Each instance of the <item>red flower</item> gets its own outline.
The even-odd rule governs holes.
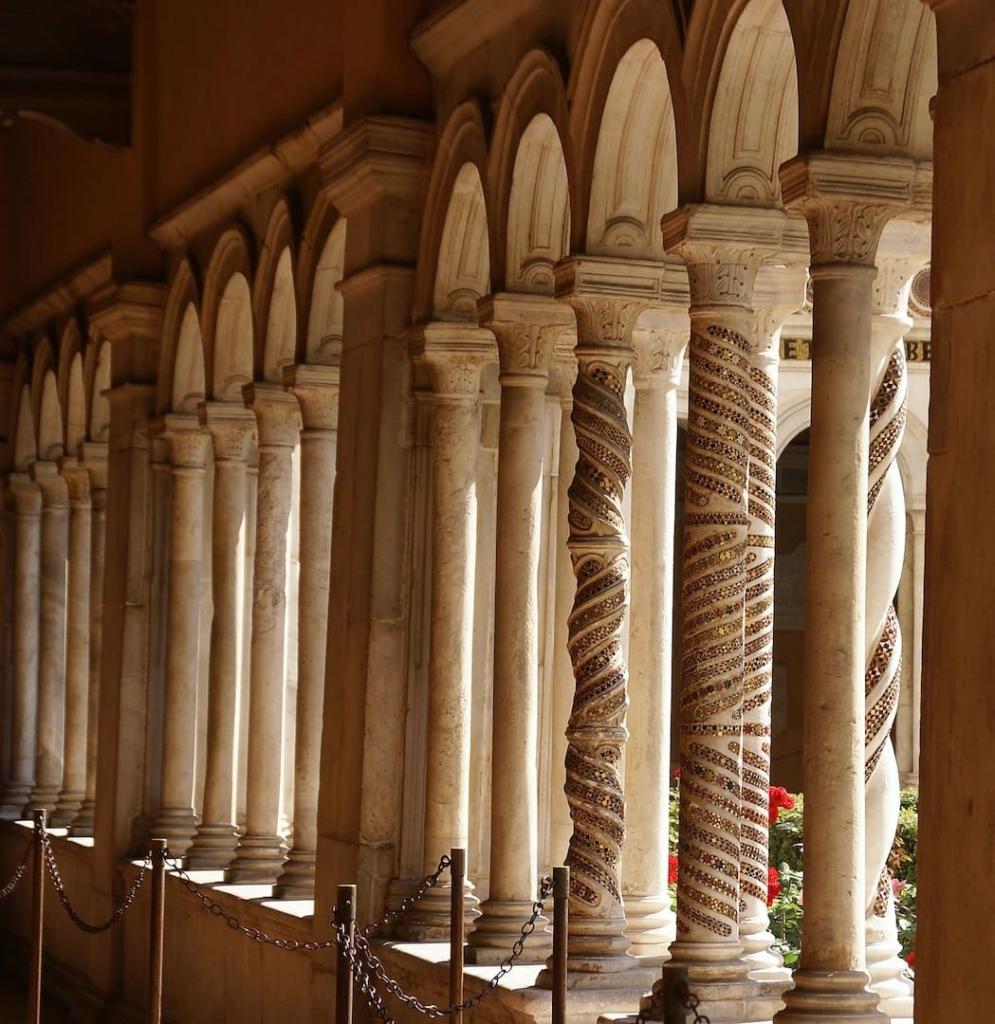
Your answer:
[[[916,956],[915,951],[910,951],[906,958],[906,962],[909,968],[915,969]]]
[[[681,776],[681,767],[679,766],[675,769],[674,773],[674,777],[675,779],[679,779]]]
[[[776,867],[770,866],[768,869],[768,881],[767,906],[770,907],[781,892],[781,887],[779,879],[779,873]]]
[[[779,815],[780,809],[792,810],[795,806],[795,799],[787,791],[784,787],[777,786],[773,787],[769,787],[769,823],[773,824],[777,822]]]
[[[678,857],[673,854],[669,854],[668,869],[668,884],[675,884],[678,880]]]

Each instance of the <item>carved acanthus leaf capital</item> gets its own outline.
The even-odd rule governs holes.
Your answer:
[[[544,387],[549,375],[553,355],[562,334],[574,326],[570,310],[555,300],[540,295],[501,293],[484,296],[478,303],[478,322],[492,331],[496,341],[502,384]]]
[[[684,355],[689,339],[689,328],[637,327],[633,332],[634,358],[632,368],[635,388],[660,387],[674,388],[679,385]]]
[[[174,469],[203,470],[211,442],[209,434],[201,428],[197,416],[186,414],[168,414],[163,418],[161,436],[165,439],[168,449],[169,461]]]
[[[199,407],[199,423],[210,433],[215,461],[247,461],[251,450],[256,431],[256,419],[250,411],[241,406],[228,402],[204,402]]]
[[[283,367],[283,386],[295,395],[300,406],[304,430],[336,430],[338,421],[340,370],[337,365],[313,364],[293,364]]]
[[[259,447],[277,447],[294,448],[298,442],[302,425],[300,408],[297,398],[283,389],[279,384],[255,382],[242,386],[244,405],[256,415]]]
[[[924,254],[908,256],[889,256],[879,255],[876,263],[877,271],[872,292],[872,312],[877,315],[906,318],[908,314],[908,301],[913,278],[928,261],[928,256]]]
[[[482,368],[488,363],[493,363],[498,358],[492,331],[464,322],[436,321],[421,326],[413,335],[413,348],[417,357],[429,368],[433,393],[437,399],[459,401],[478,401],[480,392]]]
[[[638,299],[575,293],[563,297],[574,309],[577,320],[577,350],[593,347],[631,350],[632,332],[639,315],[646,307],[646,303]]]
[[[91,503],[90,475],[86,468],[75,458],[68,457],[62,459],[60,463],[60,472],[66,482],[70,506],[88,508]]]

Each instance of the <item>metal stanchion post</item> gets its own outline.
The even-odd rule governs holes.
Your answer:
[[[44,858],[43,837],[46,825],[46,810],[35,810],[33,814],[34,828],[32,860],[33,869],[32,884],[32,931],[27,1024],[40,1024],[42,1003],[43,939],[45,862]]]
[[[336,1001],[335,1018],[336,1024],[352,1024],[353,1012],[353,991],[351,967],[344,946],[340,945],[337,954],[336,981]],[[335,918],[336,926],[344,926],[346,930],[346,939],[351,945],[355,934],[356,908],[356,885],[338,885]]]
[[[464,905],[465,849],[454,848],[450,850],[451,902],[449,998],[450,1004],[454,1006],[463,1002],[464,984]],[[451,1024],[462,1024],[463,1016],[461,1011],[450,1016]]]
[[[154,839],[149,842],[152,859],[152,868],[150,902],[149,937],[148,1024],[161,1024],[162,1016],[162,997],[165,899],[165,859],[168,843],[163,839]]]
[[[552,1005],[551,1020],[552,1024],[565,1024],[566,1018],[568,912],[570,880],[570,870],[568,866],[553,867],[553,893],[554,901],[553,924],[552,981]]]

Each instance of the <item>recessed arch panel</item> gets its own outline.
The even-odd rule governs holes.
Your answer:
[[[666,67],[654,41],[643,39],[632,45],[619,63],[607,97],[599,133],[588,211],[587,248],[590,253],[645,258],[663,258],[660,219],[678,204],[678,171],[674,115]]]
[[[63,416],[59,400],[57,380],[54,371],[50,369],[45,372],[41,385],[41,396],[39,414],[38,439],[38,457],[44,460],[56,460],[64,454],[63,429]]]
[[[171,405],[173,411],[179,413],[194,413],[206,397],[205,375],[203,346],[198,316],[193,303],[189,303],[185,308],[180,325],[173,369]]]
[[[14,437],[13,460],[15,469],[22,471],[28,468],[37,458],[37,450],[32,410],[33,405],[32,398],[28,384],[23,384],[20,391]]]
[[[439,319],[464,319],[475,320],[477,300],[490,291],[490,265],[487,214],[482,184],[477,166],[470,161],[462,165],[455,179],[446,214],[439,251],[433,295],[433,315]]]
[[[65,446],[67,454],[78,455],[81,443],[86,439],[87,431],[86,400],[84,384],[82,355],[77,351],[72,358],[69,368],[67,393]]]
[[[93,441],[108,441],[110,433],[110,403],[104,392],[111,388],[111,345],[106,341],[102,341],[99,348],[93,380],[90,410],[89,435]]]
[[[241,272],[235,272],[228,280],[218,302],[214,331],[212,396],[219,401],[241,401],[241,389],[243,385],[251,382],[253,371],[253,344],[251,295],[247,279]]]
[[[277,260],[267,318],[263,366],[263,375],[266,381],[277,382],[282,381],[282,366],[295,362],[295,353],[297,318],[291,251],[289,245],[284,247]]]
[[[346,223],[341,217],[328,233],[314,275],[307,327],[306,359],[308,363],[331,364],[337,361],[341,352],[344,308],[343,298],[337,287],[343,276],[344,269]]]

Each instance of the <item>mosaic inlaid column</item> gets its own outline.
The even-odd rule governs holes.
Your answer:
[[[813,1020],[859,1024],[886,1019],[876,1008],[879,997],[868,990],[864,945],[865,909],[864,718],[866,531],[868,487],[868,399],[870,387],[871,311],[875,253],[883,226],[892,213],[884,186],[876,203],[867,202],[841,178],[832,158],[816,155],[791,161],[780,169],[785,204],[806,216],[810,233],[813,303],[812,388],[807,525],[807,563],[803,751],[805,874],[805,914],[800,966],[794,973],[795,987],[784,994],[786,1008],[777,1015],[778,1024]],[[863,165],[869,176],[875,167]]]
[[[627,833],[622,881],[627,931],[633,955],[663,959],[675,935],[675,921],[668,890],[672,634],[677,431],[677,392],[689,332],[686,313],[669,317],[677,326],[639,327],[633,332],[635,401],[633,416],[632,500],[632,612],[629,629],[629,736],[626,752]]]
[[[285,861],[286,845],[279,831],[283,749],[287,581],[287,533],[292,504],[293,452],[299,440],[301,424],[298,400],[276,384],[247,384],[243,390],[245,404],[256,414],[259,454],[253,594],[247,766],[246,826],[229,872],[232,881],[274,883]]]
[[[62,460],[61,472],[68,490],[69,507],[66,632],[65,707],[62,789],[51,821],[52,825],[61,827],[70,825],[81,807],[85,791],[88,702],[90,620],[89,606],[92,542],[90,481],[88,472],[73,458]]]
[[[40,573],[40,598],[37,719],[34,784],[30,796],[32,807],[50,812],[55,809],[63,782],[63,748],[65,712],[66,618],[69,500],[66,483],[54,462],[42,461],[32,464],[32,474],[41,492]]]
[[[580,456],[569,491],[569,547],[576,583],[575,599],[568,621],[568,644],[577,687],[567,728],[566,790],[573,826],[567,857],[571,869],[568,969],[595,976],[629,971],[638,962],[628,954],[621,890],[621,860],[625,831],[625,803],[620,766],[626,737],[627,669],[622,647],[622,631],[629,598],[629,545],[621,507],[631,472],[631,439],[623,397],[631,353],[631,330],[640,305],[608,296],[593,298],[573,293],[566,296],[577,316],[577,372],[571,415]]]
[[[682,603],[682,649],[679,703],[681,780],[677,938],[671,949],[672,962],[687,968],[692,987],[707,1003],[709,1017],[744,1015],[746,999],[754,993],[739,936],[743,733],[743,701],[747,549],[750,521],[748,502],[751,422],[752,292],[762,252],[748,245],[696,240],[700,232],[694,218],[679,212],[663,220],[665,245],[684,259],[688,272],[690,296],[689,390],[686,450]],[[728,221],[734,212],[721,211]]]
[[[485,362],[494,358],[492,335],[471,325],[433,323],[425,327],[419,342],[430,375],[433,395],[431,606],[429,629],[427,733],[423,859],[422,870],[427,874],[435,870],[441,857],[454,847],[466,847],[469,833],[470,753],[474,595],[477,517],[476,474],[480,428],[480,371]],[[406,915],[399,933],[407,938],[436,939],[449,935],[449,892],[448,881],[428,894]]]
[[[866,914],[866,955],[872,990],[881,997],[880,1008],[894,1018],[913,1016],[912,985],[900,954],[895,906],[887,860],[893,846],[900,809],[900,779],[891,733],[897,712],[901,683],[902,637],[894,601],[904,565],[906,513],[904,489],[896,457],[904,435],[908,393],[904,335],[913,324],[906,314],[909,285],[923,261],[912,259],[880,259],[875,283],[872,327],[867,528],[867,591],[866,616],[867,664],[865,678],[865,808],[867,832],[865,886]]]
[[[284,384],[298,399],[302,416],[300,479],[300,565],[298,615],[298,680],[294,761],[295,767],[292,845],[275,893],[281,898],[306,899],[313,898],[317,835],[317,805],[320,774],[320,751],[327,642],[331,536],[336,464],[339,376],[338,366],[298,365],[284,368]]]
[[[167,635],[163,711],[159,809],[149,834],[166,838],[173,856],[184,856],[189,848],[197,822],[194,804],[197,693],[201,614],[205,465],[210,439],[193,415],[170,414],[164,417],[163,434],[169,450],[171,487],[168,536],[168,586],[166,624]]]
[[[236,848],[235,795],[237,755],[236,734],[241,667],[244,578],[244,539],[247,462],[255,432],[255,419],[250,411],[232,403],[208,402],[200,407],[200,422],[210,436],[214,455],[214,471],[212,505],[212,563],[211,580],[213,607],[209,659],[206,766],[201,820],[187,857],[187,865],[194,868],[226,868]]]
[[[107,442],[83,442],[83,465],[89,475],[91,506],[89,625],[89,663],[88,667],[86,753],[84,799],[70,826],[71,835],[88,836],[93,834],[93,816],[95,808],[100,679],[102,652],[103,592],[105,561],[105,550],[107,483]]]
[[[774,949],[767,904],[769,852],[769,795],[771,752],[771,720],[774,629],[774,567],[776,492],[778,358],[781,325],[785,317],[803,306],[807,270],[803,267],[765,267],[760,270],[755,287],[749,393],[750,399],[750,452],[744,643],[743,762],[741,828],[741,905],[739,935],[752,978],[785,983],[791,975]]]
[[[508,956],[534,901],[538,878],[538,762],[540,598],[538,581],[542,524],[542,481],[545,440],[545,395],[556,339],[573,320],[569,309],[549,297],[497,294],[482,299],[478,305],[479,320],[494,331],[499,355],[501,394],[498,452],[495,577],[493,712],[491,783],[490,892],[470,941],[469,957],[476,963],[498,963]],[[526,950],[526,960],[543,960],[552,947],[542,919]]]
[[[37,719],[40,541],[41,492],[27,472],[13,472],[9,479],[15,515],[15,535],[12,652],[11,752],[8,778],[2,798],[2,810],[5,816],[20,817],[29,806],[29,796],[34,780]]]

